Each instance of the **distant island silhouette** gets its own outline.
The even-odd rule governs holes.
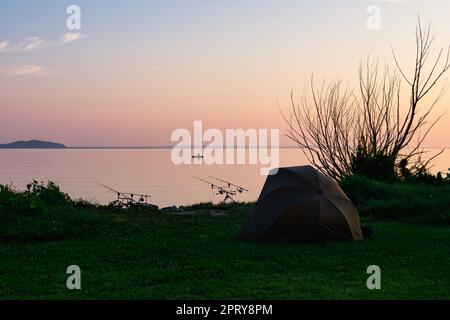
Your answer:
[[[10,143],[4,144],[0,144],[0,148],[7,149],[5,148],[18,149],[36,149],[40,148],[47,149],[57,149],[66,148],[66,146],[62,144],[58,143],[36,140],[31,140],[27,141],[17,141]]]

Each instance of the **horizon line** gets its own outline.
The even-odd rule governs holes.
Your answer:
[[[65,146],[65,149],[161,149],[165,149],[182,148],[175,145],[161,145],[139,146],[135,146],[132,145],[128,146]],[[221,146],[217,146],[217,148],[228,149],[236,148],[243,149],[259,148],[259,146],[235,146],[231,147]],[[445,146],[441,147],[435,146],[424,146],[423,149],[450,149],[450,146]],[[298,146],[282,145],[284,146],[279,146],[280,149],[305,149]],[[190,147],[192,149],[200,148],[204,148],[209,145],[204,145],[202,146],[185,146],[186,149]],[[271,148],[270,145],[263,148]]]

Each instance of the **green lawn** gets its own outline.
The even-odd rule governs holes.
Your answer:
[[[46,186],[31,184],[27,192],[19,192],[0,185],[0,299],[323,299],[401,299],[450,298],[450,185],[436,186],[416,184],[389,184],[355,177],[342,182],[343,187],[359,208],[363,224],[373,229],[376,234],[360,242],[349,242],[314,244],[248,243],[239,241],[234,238],[252,207],[251,203],[227,206],[197,205],[188,209],[190,214],[179,215],[157,211],[122,210],[115,207],[96,206],[82,201],[73,201],[53,184]],[[66,270],[69,265],[78,265],[81,269],[82,290],[66,290]],[[381,269],[381,290],[368,290],[366,268],[371,265],[378,265]]]
[[[102,219],[108,220],[107,229],[78,236],[74,235],[64,240],[16,243],[4,242],[0,247],[1,266],[0,271],[0,297],[4,299],[135,299],[319,299],[442,298],[450,298],[450,228],[443,226],[422,226],[399,222],[377,221],[364,221],[377,232],[369,239],[356,243],[298,244],[243,243],[233,239],[251,206],[238,206],[227,210],[225,216],[212,216],[207,209],[194,215],[184,216],[159,213],[118,213],[106,214]],[[65,288],[67,265],[78,264],[82,271],[82,291],[70,291]],[[366,288],[366,267],[373,264],[380,265],[382,272],[382,289],[371,291]]]

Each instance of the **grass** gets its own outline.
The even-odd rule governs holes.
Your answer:
[[[26,200],[20,212],[11,210],[11,198],[25,196],[10,190],[0,190],[0,299],[7,299],[405,299],[450,298],[450,258],[450,239],[448,194],[443,187],[403,186],[409,191],[402,194],[396,193],[395,198],[414,197],[408,193],[418,188],[440,198],[434,200],[433,204],[441,208],[421,213],[404,200],[406,207],[391,217],[388,210],[378,214],[383,205],[389,208],[390,202],[382,198],[389,187],[402,189],[402,186],[390,186],[371,181],[353,180],[344,187],[349,192],[361,190],[357,183],[364,183],[369,192],[357,194],[360,205],[363,224],[371,227],[376,232],[371,238],[355,243],[296,244],[246,243],[233,239],[252,207],[250,203],[220,207],[204,204],[195,206],[195,214],[177,215],[154,211],[125,211],[80,203],[65,199],[57,206],[32,192],[27,195],[40,207],[39,212],[29,213]],[[79,265],[82,273],[82,290],[66,290],[66,268],[73,264]],[[371,291],[366,288],[366,268],[372,264],[380,265],[382,289]],[[56,234],[51,227],[53,223],[61,227]],[[210,215],[221,209],[226,215]],[[11,230],[6,234],[5,223]],[[408,222],[410,209],[412,222]]]

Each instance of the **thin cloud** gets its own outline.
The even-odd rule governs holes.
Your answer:
[[[3,41],[5,40],[1,41],[0,42],[0,52],[4,51],[8,46],[9,45],[8,41]]]
[[[36,36],[31,36],[33,37],[28,37],[16,44],[11,44],[9,41],[5,40],[0,40],[0,52],[6,52],[10,53],[21,52],[26,52],[34,50],[39,48],[45,45],[46,42],[41,38]]]
[[[38,65],[30,64],[22,64],[20,65],[13,65],[0,68],[0,73],[8,77],[31,76],[47,76],[52,74],[44,67]]]
[[[80,33],[76,32],[69,32],[65,34],[64,34],[60,41],[60,45],[64,45],[71,42],[83,39],[85,36]]]
[[[14,53],[27,52],[35,50],[44,46],[48,44],[56,43],[54,42],[47,42],[43,39],[37,36],[30,36],[17,43],[12,43],[9,41],[0,39],[0,53]],[[60,40],[58,41],[60,45],[64,45],[71,42],[83,39],[85,38],[85,35],[77,32],[68,32],[62,36]]]

